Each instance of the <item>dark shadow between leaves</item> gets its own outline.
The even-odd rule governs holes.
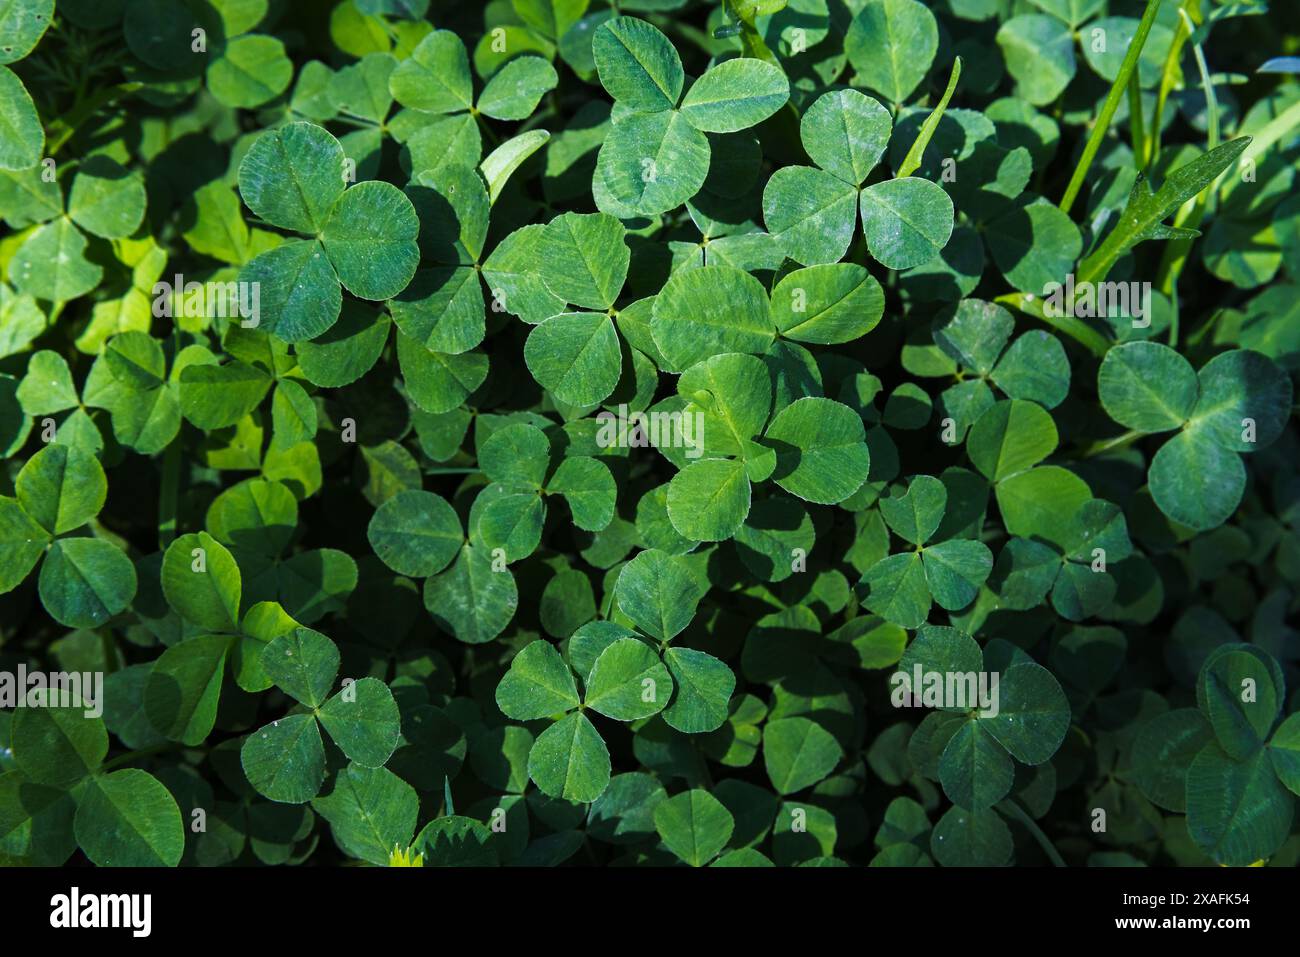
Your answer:
[[[420,226],[418,240],[422,260],[446,264],[459,263],[463,257],[458,240],[461,233],[461,220],[456,210],[445,196],[429,186],[419,185],[413,181],[404,190],[415,209]],[[417,297],[409,287],[403,295],[404,302]],[[425,294],[430,294],[435,290],[429,289]]]
[[[771,478],[774,481],[787,477],[797,469],[801,461],[802,453],[798,447],[785,441],[764,436],[756,439],[756,443],[762,446],[773,450],[776,454],[776,466]]]

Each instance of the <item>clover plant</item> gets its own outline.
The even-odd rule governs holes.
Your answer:
[[[1294,24],[1266,0],[392,0],[0,0],[0,750],[0,865],[691,866],[1295,865],[1300,858],[1300,651],[1300,447],[1293,382],[1300,365],[1300,105]]]

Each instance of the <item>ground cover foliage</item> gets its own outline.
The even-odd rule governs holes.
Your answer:
[[[0,714],[0,863],[130,865],[1283,865],[1300,858],[1297,601],[1300,495],[1292,378],[1300,362],[1300,109],[1294,16],[1262,4],[1200,0],[495,0],[486,4],[415,0],[0,0],[0,672],[103,674],[100,701],[4,701]],[[925,694],[927,676],[997,676],[996,708]]]

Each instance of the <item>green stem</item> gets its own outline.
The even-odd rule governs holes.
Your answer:
[[[1149,34],[1162,0],[1148,0],[1147,6],[1115,80],[1112,84],[1100,114],[1094,126],[1065,193],[1059,205],[1062,210],[1068,213],[1082,188],[1087,173],[1098,151],[1136,67],[1143,47]]]
[[[172,742],[128,752],[102,764],[99,770],[103,773],[142,758],[178,748],[179,744]]]
[[[161,487],[159,499],[159,549],[164,551],[176,536],[178,490],[181,464],[181,438],[177,436],[166,449],[163,457]]]
[[[740,36],[743,56],[759,59],[779,67],[781,62],[770,50],[755,26],[753,13],[746,17],[732,0],[724,0],[724,7],[728,15],[740,28]]]
[[[1176,239],[1169,242],[1165,249],[1157,272],[1156,287],[1167,296],[1173,297],[1179,276],[1191,250],[1193,239]],[[1197,229],[1203,218],[1210,194],[1213,189],[1212,185],[1183,206],[1175,217],[1174,226]]]
[[[1173,306],[1167,344],[1176,349],[1180,333],[1180,308],[1176,292],[1177,281],[1191,251],[1193,239],[1178,239],[1170,242],[1163,252],[1157,275],[1158,289],[1170,298]],[[1200,43],[1193,43],[1193,51],[1206,98],[1208,124],[1207,133],[1207,150],[1214,150],[1219,144],[1220,135],[1218,102]],[[1204,216],[1210,196],[1217,188],[1220,178],[1199,193],[1180,221],[1177,217],[1175,224],[1196,230]],[[1194,25],[1185,10],[1180,10],[1181,20],[1190,31]]]
[[[1047,836],[1038,826],[1031,816],[1009,798],[998,803],[997,807],[1026,827],[1055,867],[1067,867],[1066,863]]]
[[[1239,168],[1245,167],[1257,161],[1260,156],[1300,124],[1300,99],[1271,121],[1257,133],[1253,134],[1251,143],[1241,154],[1238,164]]]
[[[1217,98],[1203,50],[1199,43],[1193,43],[1193,52],[1201,79],[1207,103],[1207,151],[1215,149],[1220,143],[1219,112]],[[1183,18],[1190,25],[1190,20],[1184,12]],[[1247,155],[1250,151],[1249,145],[1243,155]]]
[[[48,132],[46,156],[55,156],[84,122],[98,111],[122,97],[135,92],[143,87],[143,83],[131,82],[105,88],[89,98],[78,102],[66,116],[54,122]]]
[[[1144,168],[1147,149],[1145,138],[1145,129],[1143,119],[1143,110],[1141,98],[1141,90],[1138,72],[1134,71],[1130,78],[1128,89],[1130,120],[1130,128],[1135,167],[1140,173]]]
[[[1252,140],[1238,159],[1237,170],[1248,169],[1270,148],[1300,125],[1300,101],[1297,101],[1267,124]],[[1172,299],[1178,279],[1190,253],[1192,239],[1172,240],[1166,248],[1157,272],[1157,288]],[[1174,225],[1194,229],[1198,228],[1204,216],[1210,197],[1215,194],[1230,172],[1226,169],[1220,177],[1181,209],[1175,219]],[[1219,135],[1217,102],[1204,58],[1199,46],[1194,46],[1198,67],[1201,71],[1207,99],[1209,149],[1216,147]],[[1175,309],[1174,321],[1171,325],[1169,343],[1175,346],[1178,334],[1177,313]]]
[[[355,115],[341,110],[338,115],[333,118],[333,121],[359,129],[370,130],[382,130],[382,125],[366,118]]]
[[[1146,159],[1146,168],[1153,166],[1159,156],[1161,147],[1163,115],[1168,98],[1181,74],[1181,50],[1193,31],[1185,19],[1181,17],[1163,67],[1161,82],[1158,88],[1148,138],[1148,155]],[[1189,14],[1188,18],[1194,22],[1200,19],[1200,0],[1184,0],[1181,10]]]
[[[1141,438],[1147,433],[1131,430],[1116,437],[1091,444],[1078,453],[1077,458],[1089,458],[1116,449],[1126,447]]]
[[[1111,344],[1103,335],[1073,315],[1053,316],[1046,313],[1041,298],[1025,293],[1012,293],[997,297],[996,302],[1034,317],[1084,346],[1098,358],[1104,357]]]
[[[484,115],[475,110],[473,114],[482,133],[492,147],[500,145],[501,140],[490,127]]]
[[[1207,317],[1189,337],[1187,344],[1189,349],[1197,348],[1213,330],[1215,325],[1226,313],[1226,309],[1217,309]]]

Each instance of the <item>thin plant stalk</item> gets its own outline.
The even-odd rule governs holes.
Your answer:
[[[1166,57],[1151,119],[1149,134],[1147,138],[1147,152],[1145,168],[1153,166],[1161,153],[1163,114],[1169,96],[1181,75],[1180,65],[1182,49],[1193,30],[1186,17],[1180,17],[1173,41]],[[1185,12],[1194,24],[1200,17],[1200,0],[1184,0],[1179,12]]]
[[[1050,840],[1029,814],[1009,798],[999,803],[997,807],[1026,827],[1055,867],[1067,867],[1065,861]]]
[[[175,538],[177,529],[177,509],[181,463],[181,442],[179,434],[167,447],[163,456],[161,486],[159,498],[159,548],[164,551]]]
[[[1136,71],[1131,75],[1128,89],[1130,118],[1130,129],[1135,168],[1140,172],[1144,169],[1147,150],[1141,91],[1138,75]]]
[[[1300,125],[1300,101],[1297,101],[1264,126],[1258,133],[1253,134],[1252,142],[1242,154],[1239,161],[1239,166],[1244,167],[1256,162],[1270,148]]]
[[[1161,0],[1148,0],[1147,6],[1115,80],[1112,85],[1059,206],[1067,214],[1081,191],[1087,173],[1093,162],[1128,86],[1130,78],[1135,72],[1140,56],[1161,4]]]
[[[997,297],[995,302],[1031,316],[1050,326],[1057,331],[1081,344],[1097,357],[1103,358],[1111,345],[1102,334],[1076,317],[1067,315],[1055,316],[1048,314],[1044,308],[1042,299],[1029,293],[1017,292]]]
[[[99,111],[143,88],[144,84],[139,82],[129,82],[103,88],[88,98],[78,100],[77,105],[64,117],[52,123],[47,139],[46,155],[51,157],[56,155],[78,130],[82,124]]]
[[[1160,290],[1171,299],[1173,306],[1168,337],[1168,344],[1176,349],[1180,331],[1180,310],[1176,294],[1177,280],[1187,260],[1193,241],[1189,239],[1178,239],[1169,243],[1164,252],[1158,273]],[[1207,151],[1218,147],[1220,134],[1217,98],[1201,45],[1193,43],[1193,51],[1206,97],[1207,117]],[[1202,220],[1211,194],[1217,189],[1218,180],[1197,195],[1185,217],[1179,217],[1175,224],[1196,229]],[[1185,25],[1190,29],[1193,23],[1187,13],[1180,10]]]

